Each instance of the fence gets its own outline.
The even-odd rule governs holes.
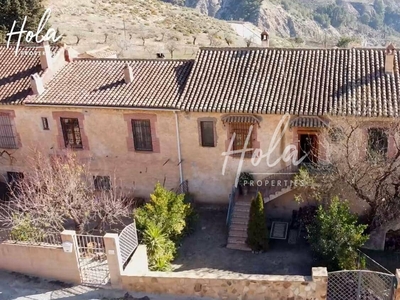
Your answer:
[[[75,235],[75,245],[78,258],[79,270],[81,278],[82,284],[94,286],[99,286],[108,284],[110,277],[104,240],[102,236],[84,235]]]
[[[175,190],[175,193],[180,194],[185,194],[189,193],[189,187],[188,180],[183,181]]]
[[[44,245],[42,246],[50,245],[61,246],[62,244],[61,234],[59,233],[40,232],[34,231],[31,232],[26,230],[20,230],[16,231],[11,229],[4,229],[0,231],[0,242],[25,244],[34,245]]]
[[[238,190],[237,187],[233,186],[231,192],[229,196],[229,204],[227,216],[226,223],[227,226],[230,227],[232,217],[234,210],[235,202]]]
[[[394,274],[387,269],[362,251],[358,250],[358,269],[363,270],[367,270],[384,273],[389,274]]]
[[[138,246],[138,240],[136,226],[135,222],[132,223],[125,227],[119,235],[119,241],[121,256],[121,261],[123,268],[125,268],[129,260],[129,259],[134,252]]]

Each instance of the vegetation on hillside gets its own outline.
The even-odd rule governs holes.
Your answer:
[[[0,0],[0,35],[3,35],[10,31],[15,21],[16,25],[13,32],[20,31],[25,17],[27,17],[26,23],[23,29],[36,32],[41,18],[42,18],[44,11],[45,10],[41,0]]]

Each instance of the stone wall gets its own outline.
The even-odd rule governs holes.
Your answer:
[[[37,246],[20,243],[13,243],[15,244],[5,243],[0,243],[0,270],[4,270],[50,279],[71,283],[81,283],[81,281],[76,253],[74,247],[72,247],[72,252],[65,252],[61,246]],[[63,241],[73,242],[72,235],[66,230],[61,236]]]
[[[327,283],[327,273],[325,268],[313,268],[313,277],[295,276],[246,275],[244,274],[235,274],[223,276],[217,276],[210,274],[191,274],[186,272],[181,275],[177,273],[151,272],[146,274],[128,275],[122,275],[121,280],[123,289],[141,292],[176,295],[183,296],[194,296],[209,297],[217,299],[229,299],[276,300],[287,300],[326,299]]]

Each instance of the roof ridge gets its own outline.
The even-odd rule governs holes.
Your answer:
[[[74,61],[121,61],[121,62],[125,61],[129,62],[130,61],[155,61],[177,62],[187,62],[194,61],[194,59],[161,59],[155,58],[149,59],[141,58],[137,59],[131,58],[100,58],[92,57],[94,58],[77,57],[79,58],[74,58]]]
[[[211,50],[216,51],[235,51],[239,50],[242,51],[247,50],[245,51],[266,50],[275,50],[296,51],[306,51],[311,50],[315,51],[332,50],[349,50],[347,51],[354,50],[384,50],[387,48],[383,47],[382,48],[378,47],[367,47],[369,48],[363,47],[341,48],[336,47],[328,48],[299,48],[277,47],[267,47],[269,48],[263,47],[199,47],[200,51],[206,50],[207,51]]]

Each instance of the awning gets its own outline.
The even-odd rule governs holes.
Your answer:
[[[318,117],[296,117],[290,121],[290,128],[294,127],[313,128],[321,128],[328,127],[329,123],[326,121]]]
[[[260,118],[254,115],[230,115],[222,117],[222,121],[224,124],[227,123],[241,123],[260,124],[261,120]]]

